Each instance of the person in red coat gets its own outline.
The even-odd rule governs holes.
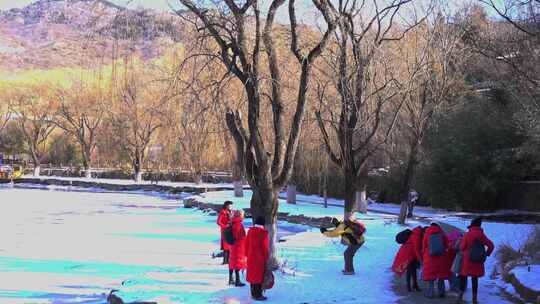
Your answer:
[[[237,287],[241,287],[246,285],[240,281],[239,271],[245,269],[247,265],[247,259],[245,247],[246,235],[245,229],[243,225],[244,214],[244,210],[237,210],[233,212],[232,225],[232,229],[234,240],[234,244],[230,246],[229,269],[229,285],[234,285]],[[234,270],[235,274],[235,280],[234,282],[232,276]]]
[[[436,279],[438,282],[438,287],[439,297],[445,297],[445,284],[444,280],[449,279],[450,275],[447,260],[448,258],[446,254],[448,247],[448,240],[446,235],[438,224],[432,223],[426,230],[424,235],[422,244],[423,252],[423,280],[429,283],[428,289],[425,296],[429,298],[434,298],[434,284]],[[430,244],[433,240],[432,235],[440,234],[442,241],[441,245],[442,247],[442,255],[430,255]],[[431,244],[432,247],[435,244]]]
[[[476,218],[471,221],[468,232],[464,236],[459,247],[463,253],[463,259],[460,274],[460,290],[459,301],[463,301],[463,295],[466,289],[468,277],[471,277],[472,285],[472,293],[473,303],[478,303],[478,278],[485,275],[484,262],[474,262],[470,260],[471,251],[476,240],[480,242],[482,246],[487,247],[486,255],[490,256],[494,249],[494,245],[492,241],[486,237],[481,227],[482,223],[482,218]]]
[[[401,277],[406,272],[407,291],[411,292],[412,290],[421,291],[418,285],[417,276],[417,271],[420,261],[422,261],[422,237],[425,229],[421,225],[412,230],[412,233],[404,244],[402,244],[393,262],[392,270]],[[412,281],[412,287],[411,284],[411,279]]]
[[[269,240],[268,231],[264,228],[265,222],[264,217],[257,217],[254,223],[254,226],[250,228],[246,239],[247,267],[247,280],[250,284],[251,288],[251,294],[253,299],[258,301],[267,300],[263,295],[262,286],[266,269],[266,266],[269,255]]]
[[[231,210],[233,202],[229,201],[225,201],[219,214],[217,220],[217,224],[220,228],[221,236],[220,244],[220,248],[223,252],[223,265],[228,264],[229,260],[229,255],[230,245],[225,242],[224,231],[231,223]]]

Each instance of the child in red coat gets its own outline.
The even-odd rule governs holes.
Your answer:
[[[221,234],[220,249],[223,250],[223,265],[228,264],[229,260],[229,255],[230,245],[225,242],[224,232],[227,227],[231,224],[231,220],[232,214],[231,210],[233,202],[229,201],[225,201],[219,214],[216,222],[220,229]]]
[[[229,285],[234,285],[237,287],[241,287],[246,285],[240,281],[239,271],[245,269],[247,265],[247,259],[245,247],[246,235],[245,229],[243,225],[244,214],[244,210],[237,210],[233,212],[232,225],[232,231],[234,239],[234,244],[230,246],[229,269]],[[235,280],[234,282],[232,276],[234,270],[235,274]]]
[[[471,255],[473,250],[477,250],[475,243],[479,243],[482,248],[488,247],[485,253],[486,257],[491,255],[494,249],[494,246],[492,241],[486,237],[481,227],[482,223],[482,218],[476,218],[471,221],[468,232],[464,236],[460,244],[460,248],[463,253],[463,259],[460,274],[460,292],[459,301],[463,301],[463,295],[466,289],[468,277],[471,277],[472,285],[472,293],[473,303],[478,303],[478,278],[484,276],[485,272],[484,266],[484,262],[480,262],[471,260]]]
[[[264,228],[265,222],[264,217],[257,217],[253,227],[249,229],[246,240],[247,266],[247,280],[251,285],[251,293],[253,300],[260,301],[266,300],[262,292],[262,286],[266,269],[266,266],[269,255],[269,240],[268,231]]]

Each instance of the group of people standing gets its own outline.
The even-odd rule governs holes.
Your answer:
[[[407,288],[409,292],[421,290],[418,284],[417,270],[422,267],[422,280],[428,282],[428,287],[424,295],[429,298],[435,298],[435,282],[437,282],[438,297],[445,297],[445,280],[449,280],[451,289],[459,293],[458,303],[462,302],[467,286],[468,277],[471,277],[472,285],[472,303],[478,303],[478,279],[485,275],[484,263],[487,257],[491,255],[494,249],[492,241],[488,239],[481,228],[482,222],[481,218],[476,218],[471,221],[467,231],[464,235],[457,231],[446,234],[437,223],[433,223],[428,227],[417,227],[411,230],[405,230],[396,236],[396,241],[402,244],[393,262],[392,269],[398,275],[406,274]]]
[[[482,232],[482,218],[474,218],[464,235],[457,230],[447,234],[436,222],[426,227],[419,226],[411,230],[405,230],[396,235],[396,240],[401,246],[394,259],[392,270],[399,275],[406,274],[407,290],[421,292],[417,276],[418,269],[422,268],[422,280],[428,283],[424,296],[435,299],[435,283],[437,283],[438,297],[445,297],[446,289],[445,280],[450,281],[450,289],[459,293],[459,304],[462,300],[467,287],[468,278],[471,277],[473,303],[478,303],[478,279],[485,275],[484,263],[487,257],[491,255],[494,249],[493,242]],[[246,286],[240,280],[240,271],[247,270],[246,280],[250,283],[252,299],[259,301],[267,300],[263,293],[267,283],[267,263],[269,255],[269,239],[264,217],[257,217],[247,233],[243,224],[244,210],[232,210],[232,201],[225,201],[216,221],[221,231],[221,248],[223,252],[223,264],[229,264],[229,284],[238,287]],[[359,221],[351,217],[343,221],[333,218],[331,228],[321,227],[320,232],[327,237],[341,237],[341,243],[347,247],[344,253],[345,266],[343,272],[344,276],[355,274],[353,259],[355,254],[365,241],[364,234],[367,228]]]
[[[221,231],[221,249],[223,252],[223,265],[228,264],[229,268],[229,284],[238,287],[242,287],[246,285],[240,281],[240,271],[247,270],[246,280],[250,284],[252,299],[259,301],[263,301],[267,299],[263,294],[263,284],[266,272],[266,267],[269,254],[269,239],[268,232],[265,228],[265,221],[264,217],[260,217],[256,218],[252,226],[247,233],[243,224],[244,216],[244,210],[232,210],[233,201],[225,201],[218,216],[217,223]],[[236,277],[233,279],[233,272]]]

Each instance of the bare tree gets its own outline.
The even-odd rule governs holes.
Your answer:
[[[106,103],[109,97],[110,97],[100,83],[85,83],[81,82],[75,84],[68,88],[59,88],[56,93],[59,103],[55,121],[56,125],[67,133],[75,138],[81,149],[81,154],[86,177],[91,179],[91,157],[97,145],[97,140],[98,132],[106,113]]]
[[[540,0],[505,0],[501,1],[487,0],[480,0],[478,1],[495,11],[497,15],[501,17],[518,30],[531,37],[538,37],[540,34]]]
[[[415,30],[410,32],[405,39],[401,48],[400,56],[403,60],[404,70],[402,74],[404,82],[411,83],[408,90],[401,92],[401,98],[405,101],[399,125],[402,130],[400,134],[405,143],[406,150],[403,175],[401,179],[400,191],[401,207],[399,219],[399,224],[404,224],[406,216],[412,216],[412,207],[409,195],[416,168],[421,160],[419,156],[422,143],[426,133],[432,125],[434,118],[441,110],[446,102],[465,92],[462,70],[463,65],[467,58],[468,50],[463,47],[462,40],[464,33],[463,28],[450,24],[445,16],[439,14],[431,24],[427,21]]]
[[[218,113],[215,106],[217,97],[213,94],[209,83],[205,83],[201,76],[193,79],[178,101],[179,101],[175,114],[178,140],[181,146],[183,155],[188,161],[191,173],[196,183],[201,183],[203,171],[206,167],[206,160],[210,158],[211,154],[218,155],[218,147],[216,146],[219,137],[224,135],[226,131],[218,122]]]
[[[114,127],[115,132],[123,149],[128,153],[134,173],[134,180],[139,183],[142,182],[142,172],[143,166],[147,157],[147,149],[160,128],[166,123],[168,104],[171,98],[169,88],[160,81],[148,77],[152,72],[139,67],[135,67],[133,62],[126,60],[124,68],[124,72],[117,84],[115,100],[113,108],[110,112],[110,116]]]
[[[0,103],[0,134],[1,134],[3,130],[4,130],[8,123],[11,119],[12,113],[8,100],[1,100]]]
[[[355,195],[357,203],[363,202],[361,211],[365,212],[365,197],[368,172],[368,160],[385,142],[394,127],[402,102],[395,103],[399,88],[392,71],[391,57],[382,46],[388,46],[394,41],[400,40],[405,33],[417,25],[416,21],[405,27],[396,26],[394,22],[403,8],[412,2],[411,0],[391,0],[380,6],[381,1],[373,1],[371,8],[365,1],[339,1],[339,11],[340,17],[335,38],[333,51],[327,57],[327,72],[326,79],[330,79],[333,89],[329,90],[326,84],[319,86],[320,109],[316,114],[325,147],[330,159],[342,170],[344,178],[345,196],[344,217],[349,218],[355,210]],[[335,92],[329,97],[324,95],[329,91]],[[337,138],[334,144],[332,134]],[[371,15],[367,11],[374,11]]]
[[[301,69],[296,97],[291,101],[295,107],[293,119],[287,124],[284,111],[282,68],[278,61],[279,56],[275,38],[276,31],[274,23],[277,10],[285,4],[286,0],[272,0],[265,17],[261,16],[261,1],[248,0],[243,3],[230,0],[220,2],[210,10],[206,3],[196,3],[190,0],[179,0],[182,5],[195,15],[198,28],[218,45],[220,59],[225,66],[243,85],[247,98],[247,120],[237,111],[231,111],[226,114],[227,125],[236,142],[237,153],[245,161],[246,177],[253,191],[251,203],[251,211],[255,217],[265,216],[270,236],[270,251],[269,268],[277,267],[276,249],[278,194],[291,177],[305,107],[307,100],[306,95],[309,85],[312,67],[316,59],[322,52],[335,28],[334,9],[328,0],[313,0],[314,5],[324,18],[326,25],[326,32],[305,52],[300,48],[298,25],[294,0],[289,0],[289,13],[290,47]],[[271,108],[273,130],[269,137],[274,142],[269,142],[262,136],[262,121],[261,112],[267,103]],[[263,65],[269,70],[269,79],[265,80]],[[270,102],[264,103],[265,97]],[[179,12],[180,16],[188,17]]]
[[[14,89],[10,98],[11,109],[14,115],[18,129],[21,133],[27,150],[31,157],[34,165],[34,176],[39,176],[41,164],[46,155],[48,144],[47,140],[56,127],[52,119],[54,109],[54,105],[51,100],[46,84],[37,85],[25,87],[21,86]]]

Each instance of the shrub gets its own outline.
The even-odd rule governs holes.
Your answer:
[[[531,259],[532,262],[536,263],[540,263],[540,227],[536,226],[531,232],[528,237],[527,240],[523,246],[522,251],[524,255]]]
[[[503,244],[498,247],[496,254],[499,264],[504,265],[508,262],[517,260],[522,258],[522,254],[518,251],[516,251],[513,247],[508,244]]]

